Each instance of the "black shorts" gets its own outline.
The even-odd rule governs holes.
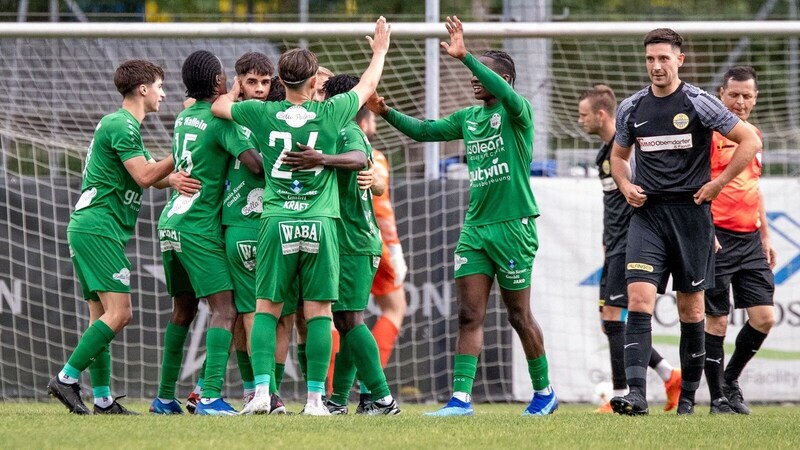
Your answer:
[[[724,316],[730,314],[730,287],[733,286],[733,294],[734,306],[737,310],[762,305],[774,305],[774,274],[770,268],[762,248],[760,232],[738,233],[716,227],[716,235],[722,247],[716,256],[715,279],[715,287],[706,291],[705,296],[705,304],[706,314],[710,316]]]
[[[625,309],[628,307],[627,286],[625,278],[625,253],[618,253],[605,258],[600,285],[600,306],[601,310],[604,305],[617,307]]]
[[[696,292],[712,288],[714,284],[714,232],[710,204],[696,205],[690,197],[670,202],[655,202],[648,200],[642,207],[635,209],[628,231],[625,274],[628,284],[635,282],[648,282],[655,285],[659,293],[665,293],[669,274],[673,276],[673,290],[680,292]]]

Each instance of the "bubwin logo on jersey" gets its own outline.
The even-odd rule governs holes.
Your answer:
[[[310,120],[316,119],[316,113],[308,111],[301,105],[294,105],[284,111],[277,112],[276,117],[277,119],[285,121],[288,125],[294,128],[299,128],[305,125]]]
[[[502,181],[510,180],[509,171],[510,173],[509,165],[504,162],[500,163],[498,157],[491,160],[492,165],[487,168],[479,168],[469,172],[470,186],[473,187],[479,187]]]

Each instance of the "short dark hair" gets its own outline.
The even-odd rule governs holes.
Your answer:
[[[187,57],[182,66],[182,79],[186,89],[186,96],[200,100],[210,98],[217,94],[216,86],[218,82],[218,76],[222,74],[222,65],[218,57],[209,51],[203,50],[193,52]]]
[[[729,80],[742,81],[753,80],[755,89],[757,92],[758,88],[757,73],[753,67],[745,65],[735,66],[726,71],[723,77],[722,87],[727,89]]]
[[[288,88],[297,88],[307,80],[316,75],[319,65],[315,54],[307,49],[296,48],[283,53],[279,58],[278,71],[281,80],[286,84]]]
[[[148,61],[138,59],[136,60],[130,60],[123,63],[116,69],[114,77],[114,83],[118,91],[125,97],[131,94],[139,85],[149,85],[155,83],[157,79],[164,80],[164,72],[161,67]]]
[[[272,77],[274,70],[273,64],[265,54],[258,52],[248,52],[241,56],[235,63],[235,70],[238,76],[243,76],[251,72],[252,72],[258,75]]]
[[[579,101],[588,100],[591,108],[594,113],[600,110],[606,111],[610,116],[614,117],[616,113],[617,103],[615,95],[613,91],[609,86],[602,84],[593,85],[593,88],[586,91],[580,97]]]
[[[510,76],[509,84],[513,86],[516,78],[515,63],[509,54],[505,52],[496,50],[488,50],[481,55],[492,59],[495,63],[499,64],[502,74],[506,74]]]
[[[336,95],[350,91],[359,83],[359,77],[345,74],[331,76],[323,85],[323,89],[325,92],[325,98],[327,99]]]
[[[666,43],[679,50],[681,49],[683,42],[682,36],[670,28],[658,28],[649,32],[644,39],[644,48],[651,44]]]
[[[272,78],[269,93],[267,94],[266,101],[282,101],[286,99],[286,94],[285,87],[279,82],[279,78],[277,75]]]

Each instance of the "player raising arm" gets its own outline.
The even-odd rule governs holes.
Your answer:
[[[492,284],[496,276],[507,311],[509,322],[521,339],[535,393],[523,415],[547,415],[555,411],[558,403],[549,381],[542,331],[532,316],[530,305],[530,289],[532,265],[538,245],[535,220],[539,212],[529,181],[533,139],[533,112],[529,101],[512,89],[516,74],[513,59],[502,51],[488,51],[478,59],[467,52],[463,39],[463,26],[457,17],[448,17],[446,26],[450,36],[450,43],[441,43],[449,55],[462,61],[474,73],[471,81],[475,98],[484,104],[465,108],[444,119],[421,121],[404,115],[386,106],[381,97],[370,103],[370,108],[403,133],[418,141],[447,141],[464,139],[466,147],[466,157],[470,175],[470,198],[465,220],[454,257],[458,304],[459,329],[454,368],[454,395],[444,408],[429,414],[436,416],[472,415],[471,392],[483,343],[483,325]]]
[[[312,101],[316,86],[318,64],[315,54],[303,49],[292,49],[281,55],[278,66],[279,77],[286,88],[286,102],[245,101],[234,105],[237,88],[219,99],[211,108],[215,115],[231,119],[254,131],[267,169],[261,226],[259,234],[256,270],[256,311],[251,338],[252,361],[256,386],[255,396],[242,413],[268,413],[270,409],[269,383],[274,374],[275,335],[284,302],[297,302],[296,283],[300,279],[307,330],[308,397],[304,412],[309,415],[330,415],[322,400],[331,351],[331,302],[337,301],[339,278],[339,247],[335,220],[340,217],[337,185],[334,170],[321,166],[295,171],[282,160],[300,142],[329,155],[335,154],[338,133],[354,116],[374,90],[380,78],[389,44],[390,28],[382,16],[376,23],[374,39],[368,38],[373,51],[372,61],[356,87],[351,91],[322,102]]]

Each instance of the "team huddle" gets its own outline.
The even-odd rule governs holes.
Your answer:
[[[125,255],[146,187],[174,189],[158,221],[159,246],[173,312],[165,332],[158,393],[149,410],[155,414],[184,414],[176,392],[186,339],[201,298],[206,298],[211,314],[206,337],[207,355],[196,387],[187,399],[186,410],[199,415],[286,414],[280,391],[293,327],[297,329],[297,360],[308,390],[303,415],[323,416],[348,414],[348,394],[356,381],[361,390],[358,415],[395,415],[401,413],[383,374],[406,309],[402,284],[407,270],[387,195],[388,171],[384,158],[371,147],[376,115],[416,141],[464,140],[470,177],[470,202],[454,256],[459,325],[451,401],[428,416],[473,416],[471,394],[483,341],[483,325],[492,285],[497,280],[510,324],[520,338],[528,365],[534,395],[522,415],[550,415],[559,407],[550,383],[543,334],[530,309],[531,269],[539,245],[535,221],[540,212],[529,183],[534,133],[531,103],[513,89],[517,69],[507,53],[489,50],[478,58],[467,52],[459,18],[446,18],[450,40],[441,47],[471,70],[474,97],[482,103],[437,120],[417,120],[391,108],[376,93],[389,47],[391,28],[381,16],[369,41],[374,55],[361,77],[331,74],[308,49],[291,49],[281,55],[276,68],[261,52],[246,53],[236,63],[236,76],[229,91],[222,61],[210,51],[194,51],[182,64],[187,100],[174,125],[172,155],[156,163],[144,147],[138,128],[148,112],[157,112],[164,97],[162,68],[143,60],[126,61],[117,69],[114,81],[123,98],[122,108],[100,120],[86,157],[81,194],[66,230],[76,276],[89,306],[90,324],[63,369],[48,383],[47,390],[75,414],[92,414],[81,399],[80,374],[89,368],[95,402],[93,414],[132,414],[110,394],[110,343],[131,319],[130,262]],[[617,106],[611,89],[599,86],[582,97],[578,117],[586,131],[607,141],[598,158],[605,192],[604,281],[601,293],[602,326],[609,339],[615,396],[602,410],[628,414],[647,414],[645,373],[648,362],[665,381],[669,408],[689,415],[704,366],[712,393],[712,412],[748,412],[736,380],[771,327],[771,254],[757,183],[760,165],[740,184],[737,177],[760,150],[760,138],[746,121],[756,96],[755,74],[727,76],[721,95],[736,95],[730,112],[718,101],[677,78],[682,39],[670,30],[658,29],[644,39],[652,85]],[[681,321],[681,370],[674,369],[651,346],[650,323],[656,292],[663,292],[672,273]],[[747,307],[750,320],[723,379],[722,352],[731,279],[737,308]],[[240,412],[222,397],[226,366],[233,348],[245,388]],[[385,312],[371,331],[363,321],[370,293]],[[719,221],[738,202],[737,189],[744,189],[757,217],[742,211]],[[720,246],[715,276],[714,225]],[[717,208],[718,197],[729,199],[726,207]],[[712,147],[728,156],[711,156]]]

